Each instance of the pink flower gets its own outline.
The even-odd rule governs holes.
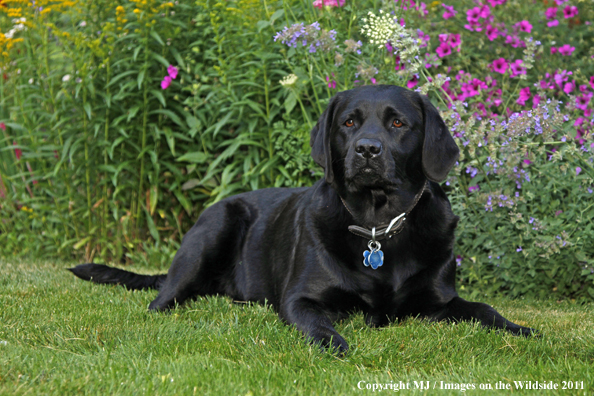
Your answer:
[[[569,82],[564,85],[563,91],[567,94],[569,94],[574,91],[575,87],[575,81],[571,82]]]
[[[506,0],[487,0],[487,2],[492,6],[490,7],[495,7],[497,5],[505,4]]]
[[[316,0],[312,3],[314,7],[320,8],[321,10],[323,6],[334,7],[340,7],[344,6],[345,0]]]
[[[370,80],[372,83],[372,84],[376,84],[376,79],[372,77]]]
[[[447,43],[443,42],[445,43],[441,43],[439,47],[437,47],[436,52],[439,57],[442,58],[452,53],[451,48],[451,46]]]
[[[528,21],[524,20],[523,20],[518,23],[514,26],[518,26],[520,30],[521,31],[525,32],[530,33],[532,29],[532,26]]]
[[[0,122],[0,129],[3,129],[1,130],[6,131],[6,125],[2,122]]]
[[[330,81],[330,77],[328,76],[327,75],[326,79],[329,88],[334,89],[336,88],[336,84],[335,80]]]
[[[490,25],[488,25],[486,29],[486,33],[487,37],[490,41],[492,41],[498,37],[499,33],[499,31],[494,26]]]
[[[418,38],[422,41],[421,42],[419,45],[419,47],[427,47],[428,44],[430,40],[430,36],[419,29],[417,29]]]
[[[448,40],[449,34],[439,34],[438,37],[440,43],[446,43]]]
[[[161,88],[164,90],[168,88],[170,86],[172,79],[170,76],[165,76],[162,81],[161,84]]]
[[[558,48],[559,53],[562,55],[566,56],[570,56],[573,52],[575,49],[575,47],[573,47],[567,44],[564,45]]]
[[[473,7],[475,8],[468,9],[466,13],[467,13],[467,21],[472,23],[473,22],[478,22],[479,17],[480,19],[481,12],[481,8],[479,7]]]
[[[554,20],[547,23],[548,28],[549,27],[559,26],[557,25],[559,25],[559,21],[558,20]]]
[[[554,19],[556,16],[558,9],[555,7],[550,7],[552,8],[548,8],[545,12],[546,19]]]
[[[516,102],[516,103],[521,105],[524,106],[526,101],[531,97],[530,87],[526,87],[524,88],[522,88],[519,93],[519,97]]]
[[[553,54],[554,54],[558,52],[558,49],[555,47],[551,47],[550,51],[552,55]]]
[[[561,5],[568,1],[569,0],[555,0],[556,5],[560,6]]]
[[[500,73],[501,74],[505,74],[507,70],[508,66],[508,64],[505,58],[500,58],[493,61],[492,65],[492,69],[496,72]]]
[[[448,43],[454,48],[458,47],[461,43],[460,34],[450,34],[448,39]]]
[[[536,94],[533,98],[533,108],[539,107],[538,106],[542,98],[540,95]]]
[[[565,19],[574,17],[578,15],[578,8],[575,6],[569,6],[569,5],[564,8],[563,12]]]
[[[408,81],[407,82],[407,87],[410,89],[414,88],[418,83],[418,77],[416,74]]]
[[[592,94],[588,95],[582,95],[577,97],[576,100],[576,106],[578,109],[586,111],[588,106],[588,104],[592,96]]]
[[[13,149],[15,150],[16,159],[19,161],[22,155],[22,150],[18,148]],[[17,146],[17,142],[15,141],[13,141],[13,146]]]
[[[490,7],[486,5],[483,5],[480,9],[480,13],[479,15],[480,17],[485,19],[489,17],[491,15],[490,11]]]
[[[527,69],[522,66],[522,60],[516,60],[510,64],[510,67],[511,73],[510,77],[514,77],[521,74],[526,74],[526,70]]]
[[[171,65],[169,65],[167,69],[167,71],[169,75],[172,79],[176,79],[178,73],[178,69],[175,67]]]
[[[455,17],[455,16],[457,13],[457,11],[455,11],[453,6],[449,6],[444,4],[441,5],[447,10],[443,13],[443,18],[447,20],[447,19]]]
[[[594,76],[591,76],[589,82],[591,87],[594,89]]]

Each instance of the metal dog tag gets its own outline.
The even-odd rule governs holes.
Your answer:
[[[371,268],[375,270],[384,264],[384,254],[381,250],[381,244],[376,241],[370,240],[368,244],[369,251],[364,251],[363,253],[364,259],[363,264],[367,267],[371,266]]]

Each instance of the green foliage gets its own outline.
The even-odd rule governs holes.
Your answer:
[[[13,17],[26,17],[25,29],[15,33],[16,39],[1,41],[0,122],[5,127],[0,134],[0,256],[51,256],[107,262],[143,262],[165,267],[183,236],[205,207],[240,192],[261,188],[308,186],[322,174],[310,157],[309,132],[334,93],[363,84],[382,83],[412,87],[428,94],[439,107],[464,152],[447,187],[456,213],[460,215],[457,252],[460,257],[460,279],[465,289],[533,296],[554,295],[585,300],[594,299],[592,206],[591,118],[594,100],[584,103],[594,88],[592,51],[586,44],[594,40],[593,9],[579,2],[579,15],[564,19],[558,11],[559,26],[549,29],[544,13],[548,5],[510,0],[489,9],[491,17],[481,19],[483,31],[465,29],[466,11],[476,5],[452,0],[458,16],[445,20],[441,3],[346,1],[343,7],[316,8],[306,0],[199,0],[195,2],[159,4],[153,0],[117,4],[104,1],[72,4],[64,0],[45,5],[44,12],[12,3],[0,8],[0,31],[7,32],[14,26]],[[530,110],[537,95],[543,106],[548,98],[566,102],[561,110],[547,105],[553,121],[545,126],[544,134],[521,134],[527,125],[513,125],[511,114]],[[390,47],[368,33],[373,15],[391,15],[406,22],[406,29],[395,25]],[[496,72],[492,63],[499,58],[525,66],[527,74],[514,75],[511,68]],[[437,56],[444,38],[460,34],[460,42],[449,55]],[[506,32],[492,42],[485,34],[486,22]],[[517,189],[515,168],[523,169],[531,179]],[[565,43],[576,48],[571,56],[550,53]],[[161,85],[173,65],[179,71],[166,90]],[[291,42],[301,22],[310,35]],[[506,163],[497,174],[488,168],[494,159]],[[513,206],[497,207],[501,195],[515,201]],[[490,120],[497,120],[497,133],[490,132]],[[529,22],[531,29],[520,30],[519,21]],[[489,195],[496,206],[486,212]],[[525,46],[506,43],[508,36]],[[512,126],[499,128],[503,120]]]

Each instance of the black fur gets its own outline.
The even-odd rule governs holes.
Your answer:
[[[244,193],[221,201],[206,210],[185,236],[166,277],[138,275],[100,265],[87,264],[71,269],[78,277],[100,283],[118,283],[130,288],[158,288],[160,293],[149,306],[149,310],[164,310],[195,296],[221,294],[243,301],[269,302],[285,322],[295,325],[308,339],[344,353],[349,346],[331,324],[357,310],[363,311],[368,325],[380,327],[405,316],[418,316],[436,320],[476,320],[484,326],[507,330],[515,334],[530,335],[532,330],[508,321],[486,304],[468,302],[458,297],[455,287],[454,231],[458,221],[440,185],[458,157],[458,148],[439,114],[427,98],[405,89],[393,86],[369,86],[342,92],[335,96],[311,133],[312,157],[325,169],[325,177],[310,188],[281,189],[273,188]],[[377,271],[363,265],[363,254],[369,241],[348,232],[348,225],[357,225],[369,228],[389,223],[391,219],[413,207],[415,198],[428,180],[428,187],[407,217],[403,231],[392,239],[381,241],[386,261]]]

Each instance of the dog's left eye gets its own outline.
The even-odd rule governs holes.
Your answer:
[[[395,127],[399,128],[403,126],[403,124],[400,120],[396,119],[395,119],[392,124]]]

